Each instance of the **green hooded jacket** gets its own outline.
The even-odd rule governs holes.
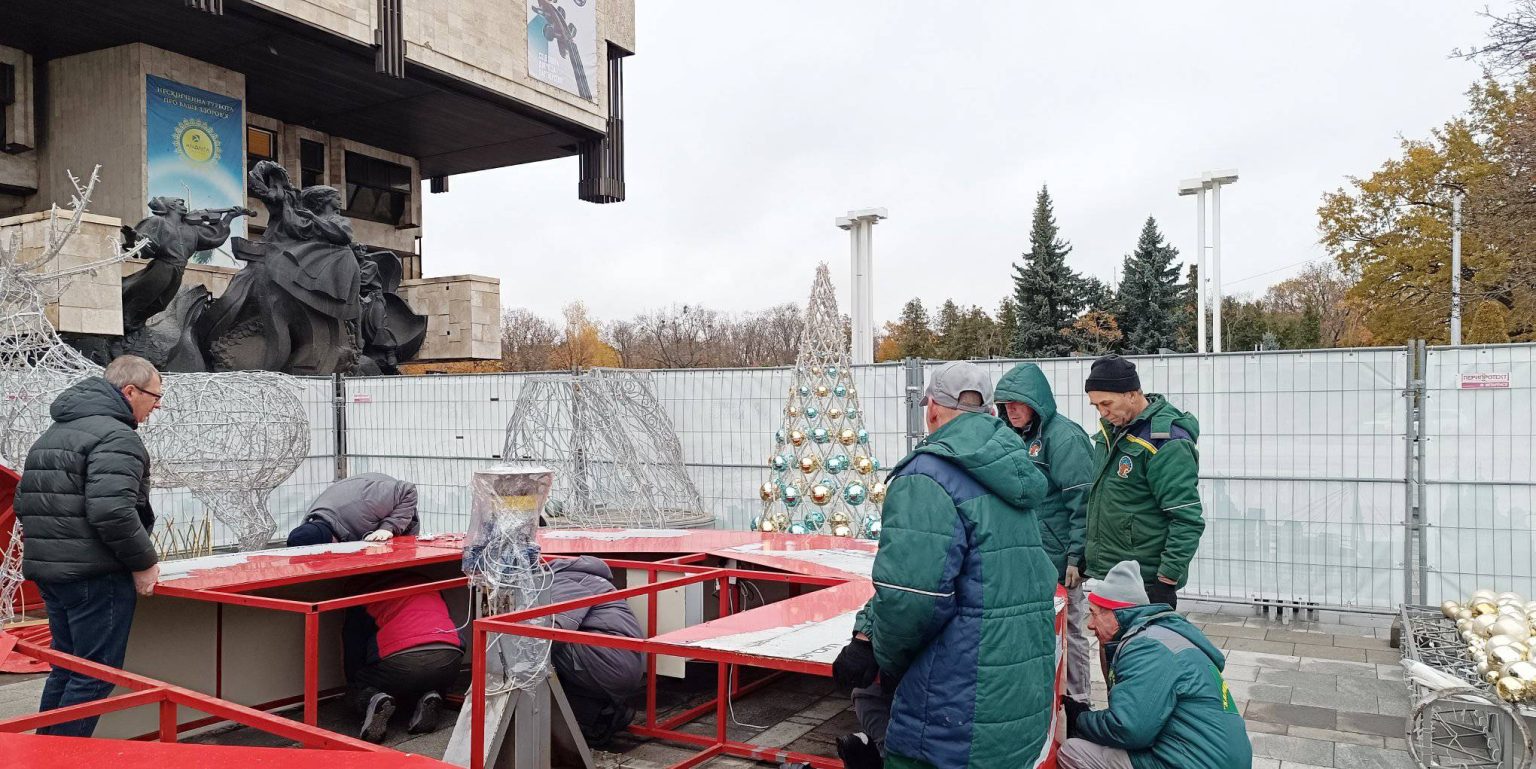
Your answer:
[[[1204,527],[1198,484],[1198,421],[1174,407],[1160,394],[1148,394],[1149,405],[1124,428],[1117,428],[1102,418],[1093,440],[1098,464],[1087,504],[1086,576],[1100,579],[1121,560],[1138,560],[1146,583],[1151,584],[1162,574],[1182,588],[1187,582],[1189,565],[1197,549]]]
[[[1048,481],[1048,491],[1036,510],[1042,530],[1042,543],[1056,568],[1059,581],[1064,581],[1067,565],[1082,567],[1087,529],[1087,495],[1094,478],[1095,463],[1092,443],[1086,432],[1072,420],[1059,414],[1049,383],[1040,368],[1031,362],[1014,367],[998,381],[994,397],[1001,419],[1010,425],[1003,404],[1008,402],[1025,403],[1035,412],[1035,418],[1022,430],[1015,429],[1025,443],[1027,454]]]
[[[1097,744],[1127,750],[1133,769],[1251,769],[1252,750],[1243,719],[1222,676],[1225,657],[1196,627],[1161,603],[1114,610],[1121,629],[1105,650],[1109,657],[1109,708],[1083,713],[1077,719],[1076,736]]]
[[[887,742],[887,767],[930,766],[945,769],[1033,766],[1048,748],[1055,701],[1054,570],[1041,544],[1041,531],[1033,513],[1048,484],[1027,458],[1021,439],[1001,421],[988,414],[963,413],[928,436],[892,470],[882,514],[883,528],[872,574],[875,593],[855,624],[870,637],[880,670],[901,680],[894,691]]]

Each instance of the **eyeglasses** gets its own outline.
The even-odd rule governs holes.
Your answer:
[[[140,392],[152,396],[157,402],[161,400],[163,394],[150,391],[136,385],[132,385]]]

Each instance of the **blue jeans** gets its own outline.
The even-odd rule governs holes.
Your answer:
[[[115,668],[122,668],[137,598],[131,574],[120,572],[71,582],[38,582],[46,606],[54,650]],[[114,685],[55,665],[44,684],[39,711],[46,711],[105,698],[111,693]],[[38,734],[90,737],[99,718],[91,717],[37,729]]]

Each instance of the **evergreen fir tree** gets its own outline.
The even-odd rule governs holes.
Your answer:
[[[1183,293],[1179,284],[1178,250],[1164,241],[1154,218],[1149,217],[1145,223],[1134,252],[1125,258],[1123,276],[1118,295],[1119,312],[1117,319],[1124,338],[1124,349],[1129,354],[1155,354],[1161,348],[1177,349],[1183,309]]]
[[[1010,352],[1014,357],[1062,357],[1071,354],[1074,344],[1067,331],[1075,321],[1080,307],[1082,280],[1065,262],[1072,247],[1060,238],[1048,190],[1043,186],[1036,201],[1030,236],[1030,249],[1022,264],[1015,264],[1014,279],[1018,321]]]
[[[1012,342],[1017,332],[1018,320],[1017,307],[1012,297],[1004,296],[997,310],[992,344],[989,349],[988,354],[992,357],[1005,357],[1009,355]]]
[[[959,347],[959,336],[962,332],[961,325],[961,314],[957,305],[951,300],[946,300],[939,311],[935,330],[936,334],[936,353],[939,358],[945,360],[954,360],[953,354]]]
[[[927,358],[934,356],[934,335],[927,312],[919,298],[913,298],[903,306],[897,326],[896,345],[900,358]]]

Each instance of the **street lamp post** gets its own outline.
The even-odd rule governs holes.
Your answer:
[[[1452,191],[1452,254],[1451,277],[1451,305],[1449,322],[1450,330],[1450,345],[1459,346],[1462,342],[1461,279],[1461,236],[1462,232],[1461,209],[1464,192],[1459,188]]]
[[[1196,259],[1197,339],[1196,352],[1203,355],[1207,350],[1206,310],[1208,297],[1206,288],[1209,278],[1206,262],[1206,193],[1207,185],[1199,178],[1182,180],[1179,187],[1179,196],[1197,195],[1197,246]]]
[[[1236,169],[1202,173],[1202,181],[1211,187],[1212,195],[1212,288],[1214,295],[1212,306],[1212,351],[1218,353],[1223,351],[1222,320],[1223,289],[1221,279],[1221,189],[1223,185],[1235,183],[1239,178]]]

